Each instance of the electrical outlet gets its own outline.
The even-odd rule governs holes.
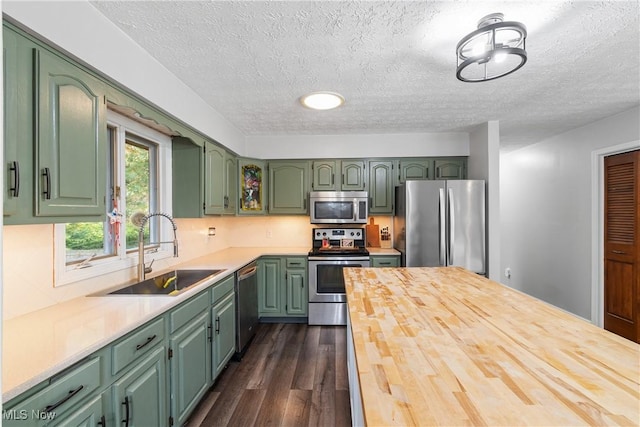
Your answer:
[[[214,227],[209,227],[208,230],[208,235],[211,236],[215,236],[216,234],[216,228]]]
[[[506,278],[511,278],[511,270],[508,266],[507,268],[505,268],[504,274]]]
[[[268,238],[272,238],[273,236],[272,230],[270,229],[269,228],[266,232],[266,237]]]

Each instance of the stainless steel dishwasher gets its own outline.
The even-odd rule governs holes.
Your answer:
[[[235,291],[236,303],[236,352],[235,356],[238,360],[242,358],[248,344],[255,334],[258,321],[258,305],[257,262],[252,262],[236,272],[236,287]]]

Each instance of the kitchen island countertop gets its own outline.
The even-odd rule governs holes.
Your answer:
[[[288,255],[307,256],[309,247],[238,247],[230,248],[175,265],[170,269],[199,268],[226,270],[213,277],[174,296],[145,296],[141,295],[91,296],[77,298],[8,320],[3,321],[2,348],[2,402],[7,402],[18,395],[86,357],[124,335],[218,282],[250,262],[264,255],[284,256]],[[159,271],[151,275],[156,276],[164,271]]]
[[[530,425],[543,426],[592,425],[640,425],[640,346],[537,299],[458,267],[438,268],[379,268],[345,269],[345,280],[355,360],[355,378],[359,383],[362,415],[367,425]]]

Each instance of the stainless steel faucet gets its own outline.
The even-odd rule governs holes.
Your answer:
[[[153,260],[148,267],[145,266],[144,255],[144,228],[149,218],[156,216],[164,217],[170,221],[173,227],[174,241],[149,242],[149,244],[157,244],[172,243],[174,250],[174,257],[178,257],[177,225],[172,217],[165,213],[159,212],[157,213],[150,213],[144,216],[140,221],[138,236],[138,281],[142,281],[145,280],[145,275],[152,271],[151,265],[153,264]]]

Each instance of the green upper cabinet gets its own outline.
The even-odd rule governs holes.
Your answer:
[[[3,27],[3,67],[4,119],[3,123],[4,133],[4,176],[6,180],[3,191],[3,212],[5,216],[17,214],[19,196],[25,198],[25,187],[20,191],[21,178],[28,162],[22,162],[19,156],[18,127],[18,67],[17,34]],[[23,169],[21,174],[21,165]]]
[[[265,192],[267,188],[266,181],[266,162],[262,160],[244,158],[240,158],[237,163],[239,179],[238,184],[239,201],[238,214],[243,215],[262,215],[266,213],[266,196]]]
[[[408,179],[433,179],[433,159],[418,158],[413,159],[401,159],[399,163],[399,183],[403,183]]]
[[[341,191],[361,191],[365,190],[366,174],[365,162],[361,160],[343,160],[341,163]]]
[[[207,215],[236,214],[237,185],[237,158],[231,153],[207,140],[204,141],[204,147],[197,146],[191,139],[183,137],[174,137],[172,141],[172,157],[173,213],[174,217],[183,218],[197,218]]]
[[[394,161],[369,161],[369,214],[393,214],[394,187],[394,179],[393,175]]]
[[[269,162],[269,206],[268,211],[272,214],[307,214],[308,205],[307,200],[309,189],[309,161],[278,161],[276,162]]]
[[[312,162],[312,173],[313,171],[312,188],[313,191],[361,191],[365,189],[365,162],[361,160],[322,160]]]
[[[340,182],[336,183],[336,175],[338,166],[340,162],[335,160],[323,160],[319,161],[313,161],[312,164],[313,177],[312,182],[312,191],[334,191],[340,186]]]
[[[466,159],[462,158],[444,158],[442,159],[435,159],[434,164],[435,175],[435,179],[466,179]]]
[[[238,195],[238,183],[237,179],[238,173],[238,164],[237,157],[226,151],[225,160],[225,171],[224,194],[223,204],[224,214],[236,215]]]
[[[206,149],[193,143],[189,138],[179,137],[173,137],[172,142],[172,184],[173,216],[176,218],[198,218],[203,216],[206,206],[204,199],[204,184],[205,178],[203,156]]]
[[[105,215],[107,134],[105,97],[101,83],[88,74],[64,60],[43,50],[33,49],[36,98],[35,112],[37,125],[35,135],[35,167],[36,216],[96,216]]]
[[[236,185],[237,163],[236,157],[222,148],[207,141],[205,144],[205,214],[236,214],[235,201],[237,194]]]

